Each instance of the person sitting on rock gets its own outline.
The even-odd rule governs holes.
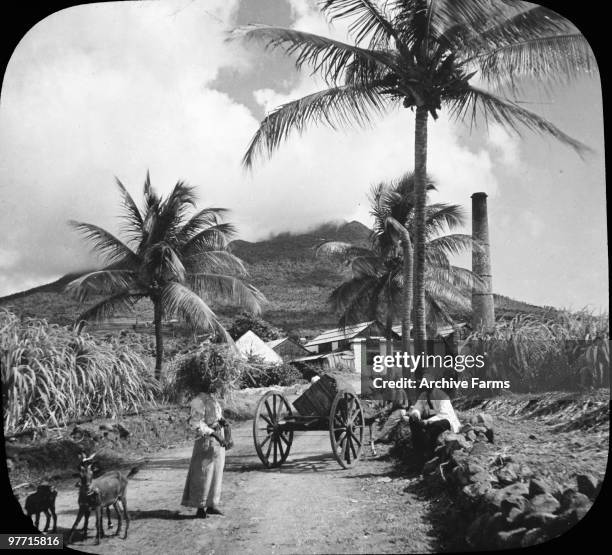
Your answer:
[[[451,400],[445,392],[436,388],[424,387],[422,392],[413,406],[409,407],[407,411],[403,411],[402,417],[409,422],[413,445],[424,461],[432,457],[436,446],[436,441],[439,435],[447,430],[458,433],[461,427],[452,405]]]

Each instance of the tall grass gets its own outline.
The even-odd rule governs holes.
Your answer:
[[[487,355],[486,377],[496,379],[510,379],[513,391],[538,391],[554,389],[576,390],[592,387],[610,387],[609,319],[607,314],[596,315],[585,310],[579,312],[560,312],[546,318],[534,315],[520,314],[509,320],[499,320],[492,332],[475,331],[467,339],[467,343]]]
[[[5,434],[48,425],[60,426],[80,417],[91,416],[113,417],[154,404],[159,389],[142,358],[126,346],[99,341],[86,334],[80,335],[70,329],[49,324],[44,320],[29,318],[22,320],[7,310],[0,309],[0,360]]]

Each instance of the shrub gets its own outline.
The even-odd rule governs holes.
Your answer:
[[[278,365],[271,365],[255,357],[251,357],[243,369],[243,374],[241,382],[241,387],[267,387],[275,385],[288,386],[296,384],[304,381],[301,371],[289,364],[285,363]]]
[[[154,404],[159,387],[148,371],[144,360],[129,348],[97,340],[86,334],[79,335],[73,330],[32,318],[20,319],[12,313],[0,309],[0,357],[5,434],[46,425],[60,426],[83,416],[115,417],[126,412],[135,411]]]
[[[259,336],[262,340],[267,341],[278,339],[283,336],[283,332],[268,322],[260,318],[249,313],[241,313],[234,321],[232,325],[228,330],[232,338],[236,340],[249,330]]]
[[[467,343],[486,355],[488,364],[486,377],[494,379],[510,379],[513,391],[533,391],[551,389],[574,389],[588,387],[608,387],[610,382],[609,337],[609,323],[607,315],[596,316],[586,311],[572,313],[565,311],[548,318],[521,314],[509,320],[499,320],[491,333],[477,331],[468,336]]]

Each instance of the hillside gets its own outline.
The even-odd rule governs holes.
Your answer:
[[[282,233],[260,242],[234,241],[231,245],[232,252],[245,261],[250,277],[250,282],[261,290],[269,301],[264,308],[264,318],[279,327],[299,335],[310,336],[324,329],[337,326],[338,317],[330,312],[326,300],[331,290],[349,275],[348,268],[314,257],[315,247],[325,240],[347,241],[364,246],[368,244],[369,228],[355,221],[337,224],[330,223],[319,226],[305,233]],[[51,322],[65,325],[72,323],[83,308],[78,302],[63,294],[64,285],[79,274],[73,272],[51,283],[25,291],[0,298],[0,306],[11,307],[17,314],[45,318]],[[495,303],[498,316],[512,316],[520,312],[543,314],[551,309],[531,305],[496,294]],[[152,308],[148,301],[142,301],[136,306],[135,317],[141,321],[152,321]],[[235,308],[216,306],[217,311],[225,322],[229,322],[236,314]]]

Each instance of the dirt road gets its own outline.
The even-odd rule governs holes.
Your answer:
[[[234,429],[235,448],[228,452],[222,501],[225,516],[211,516],[204,520],[193,518],[194,510],[179,506],[192,446],[188,445],[156,454],[130,481],[128,489],[128,504],[131,522],[127,541],[114,536],[106,538],[96,548],[92,536],[83,542],[77,534],[73,548],[92,553],[196,553],[209,554],[274,553],[351,553],[422,552],[435,550],[436,538],[428,517],[429,502],[411,492],[410,479],[394,476],[392,462],[370,457],[352,470],[342,470],[331,457],[329,437],[324,431],[296,434],[289,460],[280,470],[265,470],[255,454],[251,434],[251,423],[247,421]],[[76,516],[76,488],[60,490],[57,501],[58,531],[68,532]]]

